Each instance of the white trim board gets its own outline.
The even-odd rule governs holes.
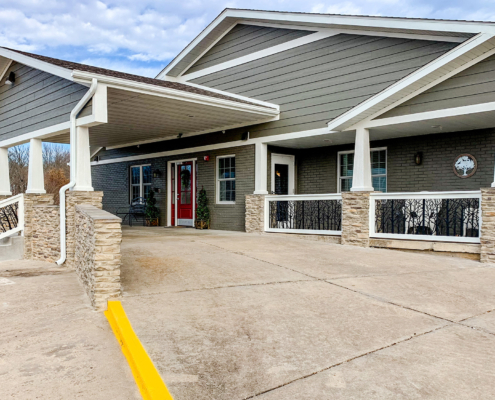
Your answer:
[[[9,61],[7,63],[5,68],[1,71],[0,72],[0,81],[3,80],[4,77],[6,73],[12,64],[13,61],[10,58]]]
[[[237,66],[275,54],[298,47],[324,39],[331,36],[337,35],[339,32],[335,30],[327,30],[318,32],[296,39],[277,45],[243,56],[194,72],[180,76],[183,80],[188,81],[207,75]]]
[[[381,114],[386,107],[401,102],[413,92],[417,95],[425,91],[432,82],[440,82],[447,78],[454,70],[459,72],[466,68],[468,63],[466,60],[469,56],[468,53],[472,51],[482,51],[483,55],[472,58],[479,58],[486,54],[494,48],[494,44],[486,44],[495,37],[490,34],[480,34],[458,46],[384,90],[328,123],[329,130],[347,130],[358,127],[360,122],[373,115]],[[410,93],[404,93],[399,100],[390,102],[390,98],[395,95],[399,96],[401,92],[412,88]],[[351,121],[362,117],[361,121],[353,123]],[[365,114],[371,111],[370,115]]]
[[[439,20],[376,17],[368,16],[354,16],[284,12],[277,12],[231,9],[226,9],[214,20],[164,69],[157,75],[157,79],[166,79],[167,74],[227,18],[232,19],[233,23],[241,21],[245,23],[263,22],[280,23],[289,25],[308,24],[316,24],[330,28],[334,25],[361,28],[365,30],[367,28],[389,30],[408,31],[412,34],[424,31],[440,33],[444,32],[477,34],[481,32],[495,34],[495,23]],[[311,25],[306,25],[305,29],[312,29]]]

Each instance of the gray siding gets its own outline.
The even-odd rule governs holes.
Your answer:
[[[426,135],[372,142],[370,147],[387,147],[387,192],[447,191],[452,190],[478,190],[485,187],[490,187],[493,180],[493,171],[495,163],[495,129]],[[337,151],[352,150],[354,145],[326,147],[299,151],[296,156],[298,183],[298,194],[335,193],[337,189]],[[463,179],[456,176],[453,171],[453,164],[456,157],[464,153],[472,154],[477,160],[478,164],[477,172],[471,178]],[[423,165],[417,166],[414,162],[414,155],[419,151],[423,152]]]
[[[61,123],[69,121],[70,112],[87,91],[87,87],[33,68],[14,62],[9,69],[7,76],[12,70],[16,75],[16,80],[13,86],[4,85],[2,80],[0,87],[0,141]],[[86,110],[83,115],[89,115]]]
[[[495,56],[491,56],[485,60],[475,65],[434,87],[415,97],[399,106],[380,116],[378,119],[443,109],[491,102],[495,101]]]
[[[161,211],[161,225],[166,225],[167,217],[167,184],[166,179],[167,161],[191,158],[197,157],[198,171],[198,190],[204,187],[207,193],[211,218],[211,229],[245,231],[245,195],[254,193],[254,145],[244,146],[199,153],[192,153],[169,157],[153,158],[146,160],[101,165],[92,167],[93,187],[97,190],[104,191],[103,204],[104,210],[115,213],[118,207],[129,207],[129,173],[131,165],[151,164],[153,170],[159,169],[162,173],[160,178],[153,178],[153,187],[160,188],[162,193],[156,194],[157,204]],[[215,178],[216,156],[235,154],[236,158],[236,205],[222,205],[216,204]],[[210,161],[204,161],[203,156],[210,155]]]
[[[458,44],[451,43],[357,35],[341,34],[328,38],[193,80],[192,82],[281,105],[281,120],[250,127],[251,137],[266,136],[325,127],[328,122],[342,114],[455,47]]]
[[[238,24],[190,68],[186,73],[191,73],[246,55],[305,36],[313,32],[309,31],[275,28]]]

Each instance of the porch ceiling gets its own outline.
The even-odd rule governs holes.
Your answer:
[[[223,102],[226,104],[211,104],[170,98],[108,87],[108,123],[95,126],[90,128],[90,140],[91,146],[100,147],[109,147],[132,143],[151,141],[155,139],[171,139],[181,133],[186,136],[221,130],[239,126],[246,126],[275,118],[278,111],[268,107],[232,102]],[[50,138],[51,142],[69,143],[69,133]]]
[[[466,131],[491,128],[495,128],[495,111],[486,111],[472,114],[429,119],[427,120],[410,122],[370,128],[370,140],[373,141],[439,133]],[[275,142],[270,144],[290,148],[309,148],[347,144],[355,142],[355,131],[345,131],[343,132],[336,132],[314,136]]]

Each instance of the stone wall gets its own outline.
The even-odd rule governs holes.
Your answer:
[[[91,191],[87,192],[75,191],[67,191],[66,196],[66,261],[65,265],[69,268],[74,269],[75,246],[76,244],[75,240],[76,230],[76,205],[82,205],[80,204],[91,205],[100,209],[102,208],[102,204],[103,192],[99,191]]]
[[[120,296],[121,288],[120,277],[121,255],[120,247],[122,238],[121,219],[92,205],[75,205],[75,223],[77,227],[75,238],[75,255],[74,264],[76,272],[93,304],[99,310],[106,310],[107,300]]]
[[[265,195],[256,195],[246,195],[245,198],[246,209],[245,214],[245,231],[248,233],[259,233],[264,232],[264,213]]]
[[[482,213],[481,218],[482,222],[481,229],[481,242],[480,261],[484,263],[491,263],[495,262],[495,188],[486,188],[481,190],[482,198],[481,203]]]
[[[32,207],[32,228],[33,226],[31,241],[31,255],[32,259],[54,263],[60,258],[60,210],[59,206],[53,205],[36,205]]]
[[[34,224],[35,218],[35,207],[40,206],[49,206],[54,204],[54,194],[24,194],[24,259],[33,259],[33,237],[35,230]]]
[[[370,192],[342,192],[342,208],[343,212],[342,219],[342,230],[341,243],[345,245],[352,245],[362,247],[369,247],[370,243],[369,234],[369,218]]]

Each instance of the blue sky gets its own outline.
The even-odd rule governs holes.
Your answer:
[[[208,0],[185,0],[181,1],[161,0],[122,0],[118,1],[96,0],[0,0],[0,45],[54,57],[147,76],[153,77],[226,7],[274,10],[366,15],[495,21],[495,0],[346,0],[342,1],[308,0],[235,0],[230,1]]]

